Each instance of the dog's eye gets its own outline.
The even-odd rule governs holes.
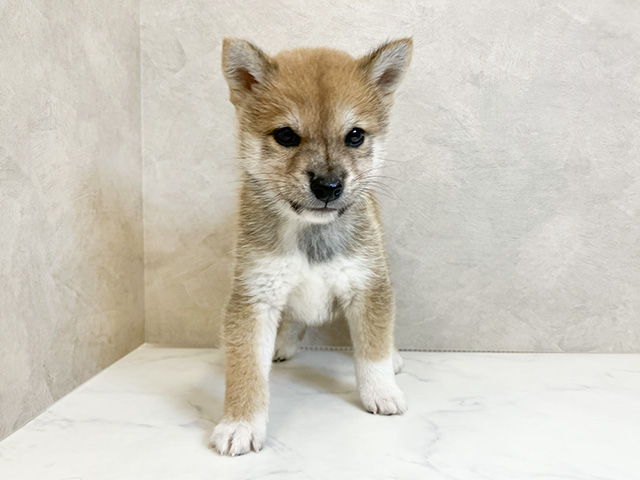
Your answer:
[[[300,136],[293,131],[290,127],[284,127],[275,130],[272,134],[277,143],[285,147],[294,147],[299,145],[301,141]]]
[[[365,137],[365,132],[360,128],[355,128],[346,135],[345,140],[345,144],[349,147],[356,148],[363,144]]]

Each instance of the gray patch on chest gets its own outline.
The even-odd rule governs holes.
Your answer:
[[[317,263],[326,262],[338,255],[343,254],[346,250],[350,237],[349,231],[342,226],[333,223],[320,225],[315,224],[307,227],[299,233],[298,240],[298,247],[307,257],[310,263]]]

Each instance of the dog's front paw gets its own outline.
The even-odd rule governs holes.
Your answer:
[[[373,362],[362,359],[356,359],[356,372],[361,400],[365,409],[373,414],[387,415],[402,414],[407,410],[407,406],[404,395],[396,383],[394,372],[394,367],[400,367],[391,355],[384,360],[377,362]],[[401,360],[398,354],[397,359]]]
[[[249,452],[252,450],[256,452],[260,451],[264,444],[266,436],[266,422],[256,422],[225,420],[224,419],[215,427],[210,439],[209,445],[217,450],[221,455],[238,456]]]
[[[360,390],[361,398],[364,408],[368,411],[374,414],[385,415],[403,414],[407,409],[407,405],[402,391],[395,385],[387,385],[385,386],[374,386]]]

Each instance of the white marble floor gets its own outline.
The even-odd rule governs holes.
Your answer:
[[[374,416],[361,410],[355,386],[352,363],[348,352],[303,351],[291,361],[274,366],[271,383],[272,393],[271,416],[268,439],[264,451],[233,458],[221,457],[206,447],[211,428],[221,415],[223,391],[222,355],[218,350],[158,348],[145,345],[78,388],[19,431],[0,443],[0,480],[199,479],[434,479],[638,480],[640,476],[640,355],[583,355],[428,353],[404,352],[405,369],[397,378],[409,401],[409,412],[399,417]]]

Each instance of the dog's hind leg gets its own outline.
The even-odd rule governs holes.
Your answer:
[[[305,332],[306,328],[305,324],[296,320],[285,310],[278,330],[273,359],[274,362],[280,362],[285,361],[292,357],[297,351]]]

